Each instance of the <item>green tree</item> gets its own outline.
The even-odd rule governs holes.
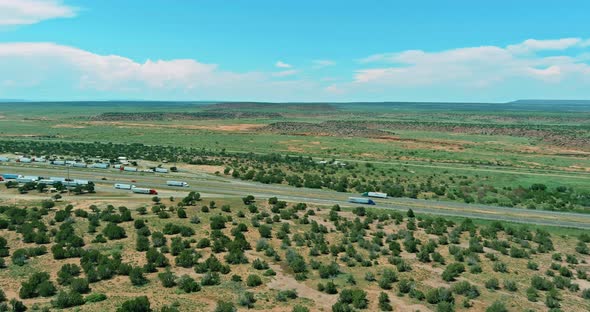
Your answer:
[[[129,279],[130,277],[131,283],[135,286],[140,286],[144,285],[148,283],[148,281],[143,274],[144,273],[142,268],[138,267],[133,267],[135,268],[132,268],[129,274]]]
[[[146,296],[142,296],[140,297],[136,297],[136,298],[125,301],[117,310],[117,312],[152,312],[148,298]]]

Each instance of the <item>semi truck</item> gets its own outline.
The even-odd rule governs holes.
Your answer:
[[[177,181],[168,181],[165,183],[169,186],[185,187],[189,187],[189,184],[187,182]]]
[[[87,164],[85,163],[81,163],[77,162],[79,163],[74,163],[73,162],[72,167],[81,168],[86,168],[87,166]]]
[[[372,199],[359,197],[349,197],[347,202],[361,204],[374,205],[376,204]]]
[[[130,189],[135,188],[135,185],[126,184],[116,183],[115,185],[114,183],[114,188],[119,189],[132,190]]]
[[[23,176],[16,174],[2,174],[2,177],[7,180],[12,180],[17,179]]]
[[[156,190],[147,188],[140,188],[134,187],[130,189],[133,193],[144,194],[153,195],[157,195],[158,193]]]
[[[378,192],[366,192],[361,195],[367,197],[382,198],[387,198],[387,194],[386,193]]]
[[[34,179],[25,177],[20,177],[16,179],[16,182],[21,183],[26,183],[35,182],[38,180]]]
[[[107,169],[111,166],[107,163],[96,163],[91,166],[93,168],[103,169]]]
[[[164,168],[155,167],[157,168],[154,169],[155,172],[160,173],[168,173],[168,169]]]
[[[139,170],[135,167],[122,167],[122,169],[120,170],[131,172],[136,172]]]
[[[18,158],[17,161],[17,162],[24,163],[31,163],[32,161],[32,159],[31,158],[21,157],[22,158]]]
[[[57,181],[50,179],[42,179],[37,182],[41,184],[51,185],[55,184]]]

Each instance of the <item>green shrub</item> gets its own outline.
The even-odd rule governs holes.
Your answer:
[[[262,284],[262,280],[261,280],[260,276],[259,276],[255,274],[252,274],[247,277],[246,285],[250,287],[256,287]]]
[[[86,296],[85,300],[87,303],[91,303],[103,301],[107,299],[107,297],[105,294],[99,293],[93,293],[87,296]]]
[[[151,312],[150,303],[147,297],[145,296],[141,296],[125,301],[117,310],[117,312]]]
[[[502,302],[496,301],[484,311],[489,312],[508,312],[508,310]]]

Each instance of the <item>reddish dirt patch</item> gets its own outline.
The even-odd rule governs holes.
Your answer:
[[[86,123],[92,125],[108,125],[115,126],[121,128],[158,128],[177,129],[200,130],[205,130],[226,131],[230,132],[233,131],[249,131],[266,126],[262,124],[239,124],[217,125],[194,125],[162,124],[144,123],[122,122],[115,122],[95,121]]]
[[[205,165],[180,165],[179,168],[193,172],[203,172],[213,174],[215,174],[215,172],[223,173],[225,167],[221,166]]]
[[[395,142],[402,143],[404,148],[413,149],[429,149],[449,151],[460,151],[464,149],[464,142],[451,141],[437,140],[427,140],[409,139],[405,139],[394,136],[383,136],[376,138],[370,140],[377,143],[386,143]]]

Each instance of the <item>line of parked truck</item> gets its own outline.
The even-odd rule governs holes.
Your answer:
[[[141,170],[136,167],[127,166],[126,157],[125,159],[125,163],[112,165],[109,163],[104,162],[100,162],[89,164],[83,162],[71,160],[48,160],[43,157],[19,157],[15,159],[14,158],[14,162],[23,164],[36,162],[39,163],[47,163],[58,166],[70,166],[76,168],[83,168],[106,169],[113,168],[118,169],[122,171],[133,172],[165,173],[169,173],[169,169],[165,168],[157,167],[153,167],[146,169]],[[10,158],[4,156],[0,156],[0,162],[11,162]]]
[[[20,184],[31,183],[42,183],[48,185],[53,185],[59,182],[66,186],[72,186],[70,187],[89,185],[89,180],[73,179],[68,179],[61,177],[48,177],[48,178],[37,176],[25,176],[17,174],[2,174],[0,177],[0,181],[10,181],[8,180],[14,181]]]

